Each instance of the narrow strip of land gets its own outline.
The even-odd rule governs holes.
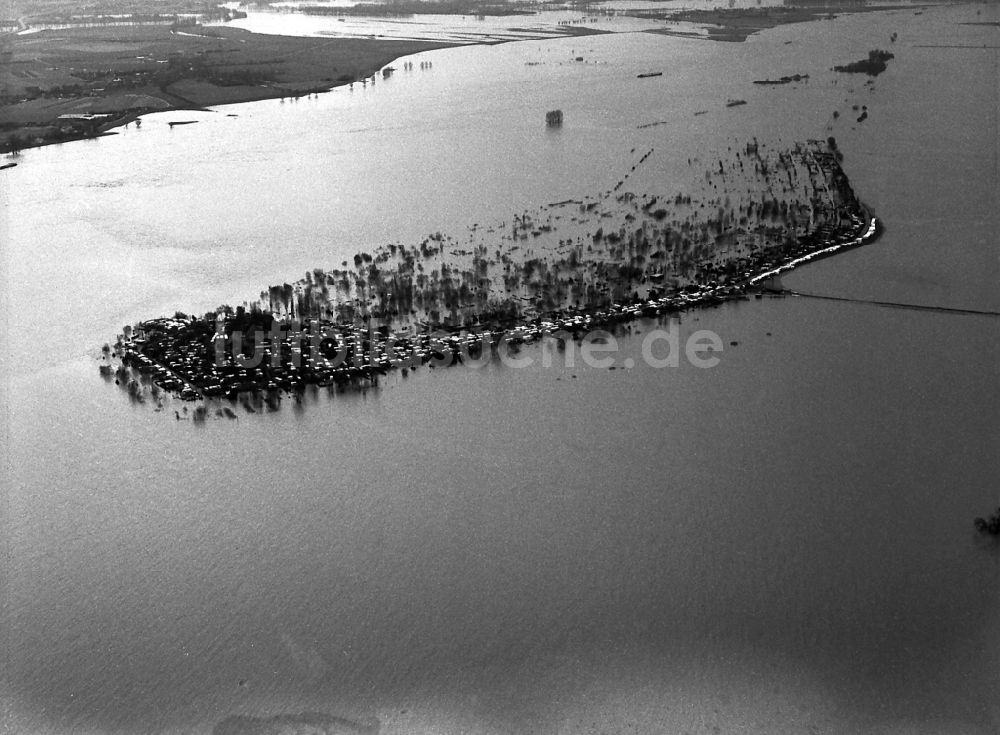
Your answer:
[[[684,23],[688,25],[650,29],[648,33],[687,37],[699,37],[714,41],[743,42],[751,35],[782,25],[835,18],[839,14],[913,9],[930,5],[877,5],[869,6],[835,1],[816,7],[781,6],[763,7],[668,10],[657,8],[648,10],[630,9],[627,14],[636,17],[666,21],[672,23]],[[704,34],[688,30],[692,26],[703,28]]]
[[[953,44],[923,44],[921,45],[915,45],[914,48],[937,48],[960,49],[975,49],[979,50],[986,49],[995,49],[1000,48],[1000,46],[995,45]]]
[[[857,303],[867,304],[886,307],[946,313],[1000,317],[1000,311],[995,311],[976,309],[917,304],[837,296],[808,293],[785,289],[779,293],[793,296],[826,300]]]

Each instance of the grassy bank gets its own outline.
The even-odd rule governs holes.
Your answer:
[[[168,24],[49,30],[23,36],[9,35],[3,39],[0,84],[0,152],[98,135],[145,112],[192,108],[305,94],[367,78],[398,57],[452,45],[447,43],[384,39],[308,38],[255,34],[235,28],[185,28],[178,34]],[[59,119],[67,115],[105,115],[95,119]]]

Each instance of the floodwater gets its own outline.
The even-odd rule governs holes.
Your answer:
[[[737,45],[637,34],[450,49],[414,57],[414,71],[313,98],[152,116],[112,137],[25,152],[3,176],[4,447],[3,712],[5,730],[32,733],[208,732],[225,717],[318,711],[380,725],[383,733],[667,732],[992,733],[1000,722],[1000,552],[971,527],[1000,501],[1000,320],[788,296],[682,315],[680,339],[707,328],[724,340],[717,367],[655,368],[641,359],[652,321],[619,335],[613,372],[526,348],[530,366],[418,371],[362,393],[308,395],[304,405],[197,424],[129,400],[96,374],[98,350],[125,322],[253,299],[261,289],[390,241],[415,244],[434,231],[461,235],[470,224],[498,224],[524,209],[609,189],[625,170],[631,148],[656,150],[634,187],[673,193],[692,178],[688,162],[755,137],[773,144],[835,134],[856,191],[887,224],[880,241],[788,275],[785,285],[802,292],[999,312],[996,28],[958,23],[997,19],[994,6],[961,7],[864,15],[779,28]],[[828,70],[890,43],[896,57],[873,84]],[[751,80],[808,72],[807,83],[763,88]],[[544,111],[563,109],[563,129],[545,131]],[[869,119],[855,124],[851,105],[867,105]]]

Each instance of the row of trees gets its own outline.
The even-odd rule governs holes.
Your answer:
[[[603,203],[629,213],[618,227],[599,226],[588,236],[545,240],[549,244],[536,254],[529,244],[555,231],[551,213],[515,215],[497,236],[501,243],[478,242],[468,246],[438,232],[413,246],[392,243],[371,253],[359,252],[336,269],[311,271],[294,284],[280,284],[262,292],[258,307],[278,314],[353,322],[371,320],[400,324],[418,319],[453,326],[495,315],[538,313],[569,308],[600,308],[624,300],[664,278],[683,283],[732,280],[794,246],[802,234],[823,224],[836,226],[840,217],[837,206],[855,204],[847,179],[833,161],[828,169],[807,166],[806,157],[815,154],[803,147],[763,154],[755,141],[736,151],[728,163],[719,159],[706,173],[706,186],[719,194],[705,201],[692,200],[690,194],[646,195],[621,194]],[[726,181],[736,173],[744,184],[750,171],[761,188],[732,201]],[[578,218],[606,220],[601,202],[579,203]]]

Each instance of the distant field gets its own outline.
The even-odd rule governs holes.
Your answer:
[[[141,25],[47,30],[25,36],[7,36],[0,73],[0,151],[93,135],[146,111],[176,108],[188,108],[309,93],[365,78],[400,56],[449,45],[444,43],[374,39],[308,38],[253,34],[236,28],[187,28],[177,34],[167,25]],[[66,124],[57,117],[70,112],[113,113],[114,117],[103,122],[100,128]]]

